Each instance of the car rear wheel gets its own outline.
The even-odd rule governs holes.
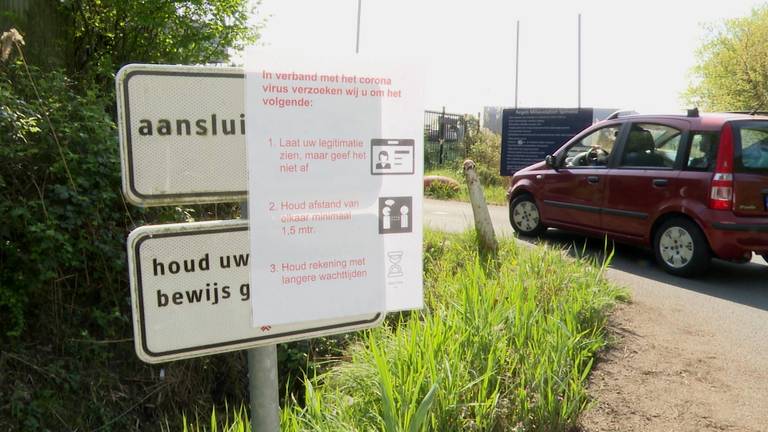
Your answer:
[[[683,218],[675,218],[665,221],[656,231],[654,237],[654,249],[657,262],[668,272],[675,275],[687,277],[703,273],[706,269],[711,259],[711,255],[707,241],[702,231],[693,221]]]
[[[532,195],[521,195],[515,198],[510,202],[509,211],[510,222],[513,228],[519,235],[524,236],[533,237],[541,235],[547,228],[542,224],[539,210]]]

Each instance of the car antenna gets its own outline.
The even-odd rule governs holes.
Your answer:
[[[687,110],[687,117],[699,117],[699,112],[698,107],[695,107],[692,109]]]
[[[749,112],[749,115],[754,115],[762,108],[762,104],[758,104],[754,109]]]

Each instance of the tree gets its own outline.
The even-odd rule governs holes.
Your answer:
[[[127,62],[194,64],[228,60],[230,53],[257,38],[257,29],[248,25],[248,0],[0,0],[0,16],[24,35],[0,28],[0,215],[0,346],[0,430],[112,430],[159,429],[145,425],[180,416],[179,405],[194,412],[202,404],[206,413],[214,402],[242,399],[244,360],[236,354],[163,366],[164,378],[159,378],[156,369],[140,363],[131,350],[131,315],[124,243],[129,230],[148,221],[177,223],[186,219],[187,208],[136,209],[126,206],[120,193],[120,164],[114,119],[108,114],[115,109],[114,73]],[[56,26],[56,31],[44,32],[43,24]],[[35,22],[35,14],[49,17]],[[57,61],[45,61],[55,54]]]
[[[69,77],[85,88],[97,88],[107,94],[113,92],[113,75],[122,65],[135,62],[177,64],[199,64],[229,61],[230,54],[257,40],[260,24],[253,25],[248,21],[257,6],[249,7],[249,0],[155,0],[149,1],[129,0],[0,0],[0,32],[16,27],[27,42],[26,57],[28,62],[46,71],[63,68]]]
[[[689,103],[711,111],[737,111],[764,110],[768,109],[768,5],[753,10],[750,16],[740,18],[728,19],[721,24],[710,29],[710,33],[704,44],[697,52],[698,60],[692,71],[694,75],[694,81],[689,87],[685,95]]]
[[[67,69],[71,77],[81,82],[94,82],[98,85],[112,86],[112,79],[115,73],[122,65],[135,62],[175,64],[201,64],[228,61],[231,53],[258,39],[258,27],[249,26],[249,16],[253,12],[248,6],[248,0],[164,0],[142,1],[108,0],[64,0],[60,7],[68,22],[66,35],[68,58]]]

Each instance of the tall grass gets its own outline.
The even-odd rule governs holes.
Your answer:
[[[437,168],[425,172],[425,175],[430,175],[450,177],[458,181],[460,186],[455,198],[449,198],[458,201],[469,202],[468,186],[460,169],[444,168]],[[484,184],[483,185],[485,199],[489,204],[506,205],[507,201],[506,197],[507,187],[502,185]],[[425,191],[426,196],[437,199],[447,199],[439,194],[435,195],[430,195]]]
[[[282,412],[282,429],[290,431],[507,431],[522,430],[565,431],[575,425],[579,414],[589,404],[585,385],[596,351],[605,345],[606,313],[614,302],[625,297],[625,293],[603,279],[605,264],[569,259],[561,251],[545,248],[526,248],[509,241],[502,242],[498,260],[483,262],[477,256],[474,239],[468,234],[459,236],[427,232],[425,236],[425,308],[421,311],[398,315],[383,326],[369,331],[361,341],[350,348],[348,361],[340,362],[324,374],[307,379],[304,401],[287,401]]]

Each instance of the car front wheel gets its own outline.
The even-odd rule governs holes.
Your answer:
[[[683,218],[674,218],[666,221],[656,230],[654,237],[654,249],[657,262],[669,273],[680,276],[687,277],[703,273],[710,262],[711,256],[708,244],[702,231],[693,221]]]
[[[532,195],[521,195],[515,198],[510,202],[509,211],[510,222],[513,228],[519,235],[524,236],[533,237],[541,235],[547,228],[542,224],[539,210]]]

